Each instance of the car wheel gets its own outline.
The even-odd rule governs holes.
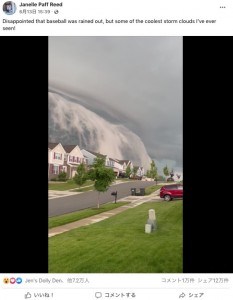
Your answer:
[[[171,196],[169,195],[165,195],[164,198],[165,201],[170,201],[171,200]]]

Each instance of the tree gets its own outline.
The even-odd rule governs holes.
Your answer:
[[[138,167],[136,166],[134,166],[133,169],[132,173],[133,177],[137,177],[136,176],[138,170]]]
[[[132,172],[130,166],[127,166],[126,171],[126,177],[128,177],[129,178]]]
[[[152,160],[150,165],[150,169],[149,172],[150,178],[156,179],[158,174],[157,173],[157,168],[154,161]]]
[[[165,176],[169,176],[170,171],[169,170],[167,166],[167,165],[163,168],[163,172]]]
[[[150,170],[147,170],[146,175],[148,178],[151,178],[151,175]]]
[[[81,186],[80,187],[85,183],[88,178],[88,175],[85,164],[83,163],[81,163],[77,168],[76,173],[73,179],[77,185]]]
[[[113,170],[105,167],[105,160],[102,158],[97,157],[94,161],[94,163],[91,170],[89,172],[89,178],[95,182],[94,185],[94,189],[99,192],[98,194],[97,207],[98,208],[100,207],[100,192],[106,192],[111,184],[115,179],[115,174]]]

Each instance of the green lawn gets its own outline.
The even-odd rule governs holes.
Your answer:
[[[78,188],[78,186],[72,179],[65,182],[59,182],[49,183],[48,188],[49,190],[66,191],[66,190]],[[82,187],[82,188],[85,187],[89,185],[93,185],[93,181],[88,180]]]
[[[51,228],[67,224],[68,223],[74,222],[88,217],[102,213],[113,209],[129,203],[130,202],[125,202],[121,201],[123,202],[111,203],[101,205],[99,209],[95,208],[86,209],[81,211],[71,213],[59,216],[49,218],[49,228]]]
[[[94,185],[89,186],[85,187],[84,187],[72,190],[70,191],[73,192],[85,192],[94,190]]]
[[[52,273],[182,273],[182,254],[183,250],[182,243],[182,200],[175,201],[146,203],[127,210],[119,214],[97,223],[72,230],[68,232],[49,238],[49,272]],[[145,234],[145,223],[147,222],[149,209],[155,209],[157,221],[157,230],[150,234]]]
[[[145,195],[149,195],[154,192],[161,188],[162,185],[153,185],[155,186],[150,186],[145,188]]]

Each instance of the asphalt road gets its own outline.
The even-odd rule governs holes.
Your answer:
[[[82,210],[88,208],[97,206],[98,192],[94,191],[86,192],[69,196],[51,199],[49,201],[49,217],[60,215],[76,211]],[[131,195],[131,188],[137,188],[138,192],[140,188],[144,188],[152,185],[156,185],[154,181],[141,181],[133,181],[112,185],[108,190],[108,191],[104,193],[100,193],[100,204],[111,202],[114,202],[115,197],[111,195],[111,191],[117,191],[118,196],[117,197],[118,200]]]

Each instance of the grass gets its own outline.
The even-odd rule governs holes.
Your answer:
[[[161,188],[161,185],[153,185],[155,186],[150,186],[145,188],[145,195],[149,195],[154,192]]]
[[[49,228],[51,228],[63,225],[80,220],[88,217],[102,213],[113,209],[129,203],[130,202],[117,202],[116,204],[114,203],[110,203],[102,205],[101,205],[99,209],[95,208],[86,209],[81,211],[71,213],[59,216],[49,218]]]
[[[128,178],[118,178],[117,177],[116,182],[118,181],[123,182],[127,182],[132,180]]]
[[[72,179],[65,182],[61,182],[63,183],[59,182],[49,183],[48,188],[50,190],[64,191],[72,189],[78,188],[78,186]],[[93,185],[93,181],[88,180],[82,187],[82,188],[85,187],[89,185]]]
[[[94,185],[92,185],[90,186],[84,187],[72,190],[70,191],[73,192],[83,192],[90,191],[94,190]]]
[[[125,211],[100,222],[90,225],[78,228],[62,234],[49,238],[49,272],[52,273],[182,273],[182,216],[182,201],[175,201],[146,203]],[[157,222],[157,230],[149,234],[145,234],[145,223],[147,222],[149,209],[155,209]]]

